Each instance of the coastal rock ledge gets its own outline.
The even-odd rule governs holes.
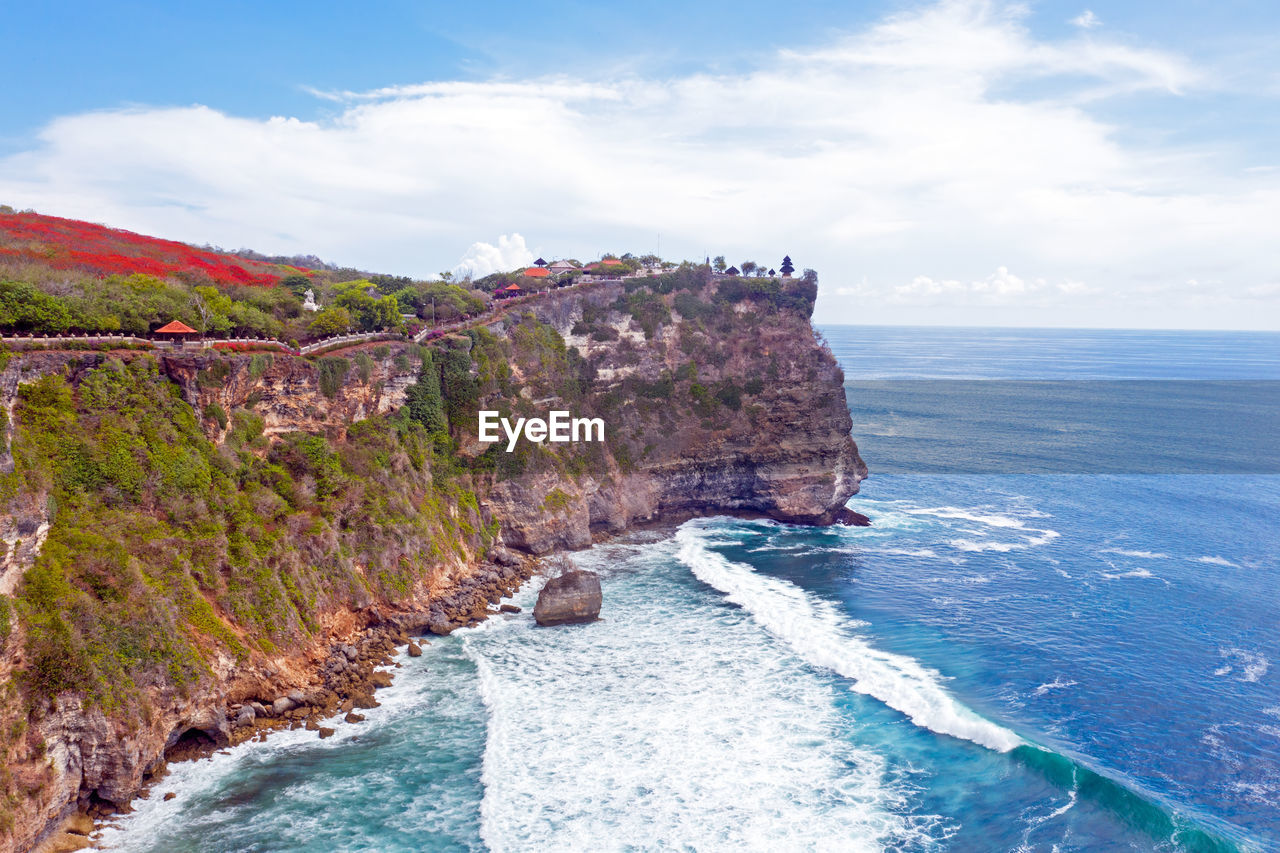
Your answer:
[[[574,570],[549,580],[540,592],[534,610],[534,619],[539,626],[567,625],[595,621],[598,617],[602,603],[602,594],[598,575],[593,572]]]

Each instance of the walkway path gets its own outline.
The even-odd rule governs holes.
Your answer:
[[[276,349],[288,354],[306,356],[323,352],[332,353],[380,340],[411,340],[417,344],[444,334],[488,324],[509,309],[543,297],[555,291],[543,290],[521,296],[492,301],[484,313],[437,326],[428,326],[409,336],[397,332],[379,331],[347,334],[310,342],[295,349],[285,342],[269,338],[246,338],[205,339],[184,344],[131,335],[115,334],[49,336],[21,335],[0,335],[0,344],[38,345],[47,350],[80,350],[99,347],[103,345],[137,347],[173,352],[193,350],[230,349],[243,346],[258,349]],[[594,278],[558,289],[583,288],[598,284],[620,282],[622,278]]]

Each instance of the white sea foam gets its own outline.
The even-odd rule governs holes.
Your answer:
[[[1009,751],[1023,742],[1016,734],[974,713],[951,696],[940,684],[941,677],[910,657],[881,651],[848,632],[845,621],[834,606],[783,580],[760,575],[746,565],[735,563],[708,549],[703,531],[705,522],[687,522],[677,533],[680,560],[701,580],[724,593],[729,601],[741,606],[768,631],[783,640],[810,663],[830,669],[851,680],[853,689],[875,698],[907,716],[915,724],[935,732],[969,740],[998,751]]]
[[[1240,568],[1239,564],[1233,562],[1220,556],[1201,556],[1196,558],[1196,562],[1212,565],[1234,568]]]
[[[983,513],[949,506],[930,508],[905,508],[905,512],[911,515],[924,515],[948,519],[955,519],[971,521],[993,527],[1022,529],[1026,525],[1021,519],[1009,516],[992,513]]]
[[[1109,548],[1102,552],[1143,559],[1168,559],[1169,555],[1163,553],[1144,550],[1132,550]]]
[[[754,547],[749,550],[753,553],[768,552],[790,552],[805,551],[808,546],[801,544],[777,545],[770,543]]]
[[[872,548],[861,549],[868,553],[879,554],[889,556],[905,556],[925,558],[937,558],[940,556],[933,549],[925,548]],[[847,553],[847,549],[842,549]]]
[[[1157,577],[1151,571],[1145,568],[1138,568],[1125,571],[1119,571],[1112,573],[1102,572],[1101,576],[1106,579],[1111,580],[1130,578],[1144,579]]]
[[[1077,768],[1073,762],[1072,767],[1072,782],[1065,802],[1046,813],[1040,814],[1033,814],[1028,810],[1023,812],[1022,816],[1026,824],[1021,845],[1016,849],[1017,853],[1030,853],[1037,848],[1032,844],[1031,837],[1036,830],[1048,822],[1064,815],[1077,804],[1079,793],[1079,782]],[[1056,851],[1060,848],[1056,843],[1052,849]]]
[[[1061,676],[1056,676],[1053,681],[1039,685],[1034,691],[1034,695],[1042,696],[1053,690],[1061,689],[1077,685],[1077,681],[1063,680]]]
[[[336,731],[329,739],[319,739],[316,732],[303,729],[274,731],[265,742],[250,741],[218,752],[205,759],[169,764],[167,775],[155,785],[148,797],[134,800],[132,813],[114,818],[100,833],[100,847],[120,851],[153,851],[175,824],[181,824],[186,832],[225,830],[226,806],[221,805],[229,784],[242,776],[262,773],[265,767],[284,766],[299,757],[317,753],[334,755],[352,746],[352,739],[370,734],[397,717],[412,713],[423,701],[419,691],[422,668],[410,666],[398,671],[393,685],[378,692],[380,707],[363,711],[367,719],[362,724],[348,724],[336,718],[324,722]],[[298,812],[290,815],[287,825],[276,821],[271,827],[253,827],[254,813],[247,811],[239,828],[245,838],[245,848],[256,846],[253,837],[259,828],[263,835],[290,839],[290,847],[323,846],[318,822]],[[287,796],[299,802],[324,802],[340,794],[330,786],[323,789],[306,778],[291,782]],[[365,776],[348,780],[353,797],[377,782]],[[166,801],[161,793],[174,792],[178,797]]]
[[[1059,537],[1059,532],[1051,530],[1032,531],[1028,530],[1031,535],[1026,536],[1022,542],[1012,542],[966,539],[956,539],[948,540],[948,544],[959,550],[969,552],[994,552],[1003,553],[1024,550],[1046,544]]]
[[[483,766],[482,839],[491,850],[746,849],[820,849],[839,837],[843,849],[872,851],[920,840],[922,820],[902,818],[905,793],[886,779],[886,760],[847,737],[852,721],[838,708],[836,687],[763,632],[741,610],[725,608],[721,598],[687,588],[669,543],[652,546],[646,570],[606,579],[604,622],[552,630],[536,628],[524,617],[459,632],[464,649],[475,662],[489,719]],[[587,569],[613,561],[606,547],[575,557]]]
[[[979,527],[957,525],[955,532],[967,535],[947,540],[947,544],[959,551],[971,553],[991,552],[1004,553],[1043,546],[1060,536],[1055,530],[1028,527],[1024,518],[994,512],[983,508],[971,509],[950,506],[934,507],[919,507],[904,501],[883,502],[887,509],[883,514],[872,511],[871,507],[865,507],[874,520],[872,530],[915,525],[923,518],[934,518],[949,521],[968,522]],[[989,530],[1004,531],[1022,537],[1015,541],[994,540],[986,538]],[[1020,511],[1021,516],[1039,518],[1049,517],[1046,513],[1025,509]]]
[[[1227,661],[1213,673],[1219,676],[1230,674],[1236,666],[1240,668],[1240,680],[1246,682],[1258,682],[1267,672],[1270,666],[1270,660],[1260,653],[1236,647],[1219,648],[1219,653]]]

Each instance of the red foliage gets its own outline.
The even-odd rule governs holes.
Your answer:
[[[264,341],[263,343],[243,342],[216,342],[212,345],[212,349],[233,352],[280,352],[279,348]],[[300,355],[300,351],[294,350],[290,350],[296,355]]]
[[[155,238],[94,224],[31,213],[0,215],[0,256],[45,263],[57,269],[77,270],[101,276],[140,273],[161,277],[183,274],[223,285],[274,286],[283,276],[296,272],[313,275],[313,271],[241,258],[232,255],[196,248],[183,243]]]

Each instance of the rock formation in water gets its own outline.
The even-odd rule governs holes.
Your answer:
[[[602,593],[598,575],[589,571],[573,570],[548,580],[539,593],[533,615],[537,624],[541,626],[576,624],[594,621],[598,618],[602,603]]]
[[[843,506],[867,471],[852,440],[840,368],[809,325],[815,288],[812,281],[715,279],[693,266],[664,277],[580,286],[511,307],[486,326],[441,338],[430,346],[372,344],[313,360],[266,353],[10,352],[0,364],[0,537],[0,849],[24,849],[72,812],[124,806],[172,754],[249,737],[267,725],[317,725],[321,712],[356,716],[369,690],[389,677],[372,667],[388,644],[477,622],[533,571],[531,555],[581,547],[637,524],[733,512],[811,525],[849,520]],[[483,408],[514,419],[562,410],[604,422],[601,442],[488,444],[478,441],[477,412]]]

